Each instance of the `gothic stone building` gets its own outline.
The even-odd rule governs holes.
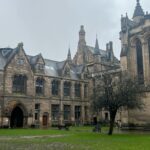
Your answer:
[[[92,77],[97,72],[98,72],[110,69],[117,64],[117,66],[119,62],[114,56],[113,51],[112,42],[107,44],[107,49],[103,50],[99,49],[98,40],[96,39],[95,47],[88,46],[86,45],[84,28],[82,25],[79,34],[79,40],[77,52],[73,60],[71,58],[71,54],[69,49],[67,59],[60,62],[47,59],[44,59],[41,54],[34,56],[30,56],[25,53],[22,42],[15,48],[1,48],[0,51],[0,125],[3,126],[5,125],[11,127],[27,127],[33,124],[37,126],[43,127],[47,127],[53,125],[68,123],[77,124],[85,124],[90,122],[92,114],[90,108],[91,101],[90,96],[93,92],[93,79],[88,77]]]
[[[122,48],[120,57],[121,57],[120,61],[121,61],[122,70],[126,70],[133,78],[137,78],[139,83],[143,88],[144,92],[145,90],[146,97],[143,97],[143,101],[145,102],[145,106],[144,110],[140,111],[133,111],[129,110],[125,113],[123,113],[121,118],[123,123],[131,124],[129,123],[140,125],[150,124],[150,72],[150,15],[147,11],[145,14],[140,4],[139,0],[137,0],[137,4],[132,19],[129,19],[127,15],[124,18],[122,15],[121,22],[121,29],[120,36]]]

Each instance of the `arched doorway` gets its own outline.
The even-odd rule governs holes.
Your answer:
[[[10,126],[11,128],[15,128],[18,127],[16,128],[23,127],[23,124],[24,116],[23,112],[21,108],[17,106],[17,107],[14,108],[11,113],[10,122]]]

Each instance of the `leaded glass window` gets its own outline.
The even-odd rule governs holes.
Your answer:
[[[64,82],[64,96],[70,96],[71,87],[71,83],[69,82]]]
[[[75,86],[75,95],[76,97],[80,97],[81,95],[81,87],[80,83],[76,83]]]
[[[64,120],[70,120],[71,110],[71,109],[70,105],[64,105]]]
[[[27,77],[24,75],[15,75],[13,78],[13,84],[12,82],[13,86],[12,89],[13,93],[18,93],[25,94],[26,93],[27,83]]]
[[[39,95],[43,95],[44,93],[44,79],[40,78],[37,78],[36,83],[36,94]]]
[[[52,95],[56,95],[55,96],[59,94],[59,81],[57,80],[53,80],[52,83]]]
[[[58,120],[59,118],[59,105],[56,105],[52,104],[51,108],[52,120]]]

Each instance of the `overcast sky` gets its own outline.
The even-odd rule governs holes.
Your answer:
[[[87,45],[94,46],[95,42],[96,34],[98,35],[99,45],[101,49],[105,49],[105,46],[108,41],[113,41],[114,45],[114,51],[115,55],[119,58],[121,48],[119,38],[120,26],[120,22],[121,14],[125,15],[128,11],[128,15],[131,19],[136,5],[136,0],[0,0],[0,47],[16,47],[19,42],[24,42],[24,48],[27,54],[34,55],[41,53],[46,58],[57,60],[61,60],[66,59],[67,54],[69,45],[70,45],[72,56],[73,57],[77,49],[78,38],[78,34],[80,27],[80,25],[84,25],[86,33],[86,39]],[[146,11],[150,9],[150,0],[141,0],[142,8]]]

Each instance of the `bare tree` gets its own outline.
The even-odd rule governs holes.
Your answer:
[[[141,91],[142,88],[141,87],[136,80],[132,80],[127,74],[119,72],[120,73],[114,74],[104,74],[100,77],[97,77],[96,80],[95,90],[93,104],[93,108],[96,109],[105,109],[109,111],[110,117],[110,125],[108,134],[112,136],[115,120],[115,119],[117,112],[120,108],[137,109],[142,109],[144,105],[143,101],[141,100],[141,96],[143,96],[144,92]]]

